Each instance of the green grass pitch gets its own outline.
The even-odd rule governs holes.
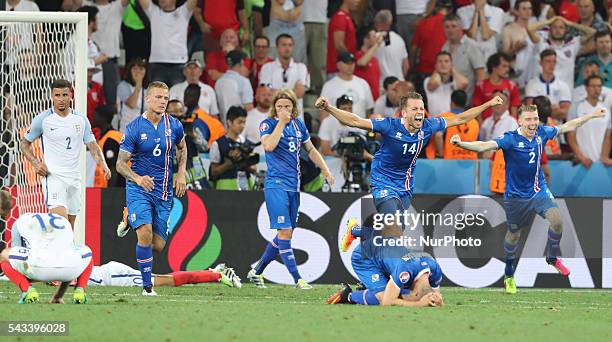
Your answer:
[[[338,288],[331,285],[316,285],[313,291],[300,291],[288,286],[269,285],[267,289],[258,289],[247,283],[241,289],[234,289],[212,284],[174,288],[157,288],[158,297],[142,297],[140,288],[89,287],[87,305],[54,305],[46,304],[55,288],[38,283],[42,302],[36,304],[18,305],[18,289],[10,282],[0,282],[0,320],[68,320],[70,324],[70,337],[11,337],[12,340],[45,340],[55,339],[83,341],[232,341],[492,341],[612,341],[612,290],[519,289],[519,294],[512,296],[503,294],[500,289],[480,289],[442,288],[447,306],[440,308],[369,307],[353,305],[326,305],[326,298]],[[69,289],[65,298],[67,303],[71,301],[73,289]]]

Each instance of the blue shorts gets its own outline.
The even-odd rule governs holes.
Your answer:
[[[273,189],[264,189],[264,195],[270,222],[270,229],[281,229],[296,228],[300,202],[300,192],[294,191],[288,191],[281,189],[271,188]]]
[[[546,189],[537,194],[533,197],[528,199],[518,198],[504,198],[504,208],[506,213],[508,228],[511,232],[516,232],[531,222],[534,212],[543,217],[548,210],[552,208],[558,208],[551,193]]]
[[[128,210],[128,218],[130,226],[135,230],[144,224],[151,224],[153,233],[158,235],[166,241],[167,240],[168,222],[172,207],[173,199],[171,198],[165,201],[150,194],[140,192],[126,191],[126,199]]]
[[[372,190],[372,194],[377,212],[383,214],[394,214],[399,211],[407,210],[410,206],[411,196],[408,192],[404,191],[398,191],[388,188],[377,188]]]
[[[376,293],[383,292],[385,289],[390,278],[389,279],[388,273],[379,267],[373,260],[362,255],[362,244],[359,244],[354,250],[351,257],[351,263],[353,268],[359,279],[367,289]],[[410,293],[410,290],[406,289],[401,289],[400,294],[405,295]]]

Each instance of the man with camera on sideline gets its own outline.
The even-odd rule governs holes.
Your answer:
[[[241,135],[245,127],[247,113],[244,108],[236,106],[231,106],[227,113],[227,130],[226,135],[216,140],[211,146],[209,154],[211,163],[210,168],[211,179],[214,183],[214,188],[222,190],[252,190],[254,185],[251,175],[256,172],[256,165],[259,161],[259,155],[253,152],[254,145],[248,141]]]

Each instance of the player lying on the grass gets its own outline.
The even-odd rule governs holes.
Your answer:
[[[366,289],[353,291],[349,285],[343,283],[343,288],[328,299],[328,304],[355,304],[368,305],[426,307],[430,306],[434,307],[443,306],[444,302],[439,290],[440,283],[442,279],[442,272],[438,263],[428,253],[412,253],[402,247],[377,247],[372,244],[362,243],[357,246],[353,252],[351,259],[353,269]]]
[[[303,121],[298,118],[298,106],[296,94],[291,89],[281,89],[274,95],[272,108],[268,117],[259,126],[262,144],[266,153],[267,172],[265,179],[264,196],[269,217],[270,229],[277,229],[277,236],[269,243],[256,266],[250,270],[247,276],[256,286],[261,288],[265,287],[263,273],[267,265],[279,255],[295,282],[298,289],[309,289],[313,288],[299,274],[294,254],[291,245],[292,234],[297,224],[300,200],[300,152],[302,148],[307,152],[309,157],[321,170],[331,186],[334,180],[326,163],[311,141],[309,133]]]
[[[86,245],[74,245],[72,227],[67,219],[57,214],[49,213],[29,213],[21,216],[15,221],[11,229],[12,237],[11,247],[4,249],[0,255],[0,264],[3,271],[8,278],[19,287],[22,292],[19,304],[39,302],[39,292],[31,285],[31,281],[61,281],[61,285],[51,299],[51,303],[63,303],[63,296],[71,280],[77,278],[76,286],[73,296],[73,302],[79,304],[86,303],[85,289],[93,266],[91,251]],[[12,197],[7,191],[0,191],[0,217],[4,217],[12,205]]]
[[[599,108],[590,114],[567,122],[559,126],[548,126],[539,124],[538,112],[536,105],[524,105],[519,108],[519,129],[507,132],[502,137],[489,141],[463,142],[457,134],[450,139],[452,143],[462,148],[480,153],[499,149],[503,151],[506,166],[505,170],[506,188],[504,195],[504,208],[506,213],[508,226],[503,246],[506,266],[504,283],[506,293],[513,294],[517,292],[516,285],[513,275],[515,270],[514,265],[521,228],[525,225],[534,212],[538,214],[549,221],[548,238],[546,252],[546,261],[556,269],[561,275],[568,276],[570,271],[557,256],[562,235],[562,221],[559,209],[547,187],[546,181],[541,166],[541,157],[547,141],[554,138],[558,135],[574,130],[593,118],[599,118],[605,115],[604,109]]]
[[[377,211],[382,214],[391,214],[408,209],[413,192],[414,184],[414,174],[418,157],[434,133],[459,125],[464,124],[473,119],[488,108],[502,103],[502,99],[497,96],[484,104],[467,110],[460,114],[446,118],[437,117],[426,119],[424,103],[421,94],[412,91],[400,99],[401,118],[387,118],[365,119],[355,114],[341,110],[331,105],[326,98],[321,97],[315,102],[316,107],[329,113],[345,125],[382,134],[382,143],[375,155],[371,165],[371,191]],[[367,239],[369,230],[362,230],[356,219],[351,219],[341,243],[341,250],[346,252],[356,237]],[[401,236],[401,227],[394,225],[383,229],[382,236]]]

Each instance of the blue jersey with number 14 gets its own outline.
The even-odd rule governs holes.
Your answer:
[[[402,118],[381,118],[371,120],[373,131],[382,134],[382,143],[375,155],[371,167],[371,184],[374,192],[380,189],[389,189],[412,196],[414,181],[414,174],[417,158],[435,132],[446,130],[446,122],[444,118],[435,118],[425,119],[420,130],[414,133],[409,132],[404,125]]]
[[[184,136],[184,132],[182,124],[176,119],[166,114],[163,115],[159,123],[155,127],[143,114],[135,119],[128,125],[119,149],[131,153],[132,170],[137,174],[141,176],[147,175],[153,178],[154,184],[152,195],[165,201],[172,197],[173,192],[172,183],[172,162],[174,154],[174,146],[180,142]],[[144,194],[145,190],[133,182],[128,181],[126,187],[126,192],[140,192]]]

